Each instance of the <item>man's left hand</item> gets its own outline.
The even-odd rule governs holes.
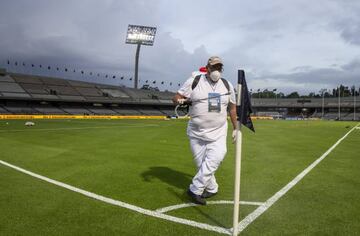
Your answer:
[[[236,141],[236,136],[237,130],[235,130],[237,129],[233,130],[232,135],[232,143],[235,143]]]

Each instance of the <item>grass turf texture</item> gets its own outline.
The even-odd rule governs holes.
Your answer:
[[[24,127],[24,121],[4,120],[0,122],[0,159],[28,170],[88,191],[148,209],[154,209],[189,202],[185,192],[195,171],[187,138],[185,132],[187,122],[178,120],[165,121],[153,120],[35,120],[35,127]],[[23,174],[0,164],[0,235],[180,235],[220,235],[216,233],[147,216],[94,200]],[[244,230],[241,235],[288,235],[295,234],[318,235],[360,235],[360,224],[358,218],[360,207],[358,199],[360,195],[360,161],[359,156],[360,130],[354,130],[337,148],[301,181],[273,206]],[[321,155],[356,124],[352,122],[296,121],[255,121],[256,135],[244,128],[241,197],[243,201],[265,201]],[[210,205],[185,208],[169,212],[167,214],[223,227],[232,227],[232,205]],[[216,174],[221,191],[212,200],[233,200],[234,148],[229,139],[227,156]],[[241,219],[257,207],[240,205]]]

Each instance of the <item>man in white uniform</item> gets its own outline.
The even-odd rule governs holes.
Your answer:
[[[236,123],[236,102],[234,89],[230,82],[220,77],[223,70],[223,64],[221,58],[214,56],[209,58],[206,68],[208,72],[198,75],[197,79],[193,76],[186,81],[173,98],[174,104],[182,104],[188,100],[193,104],[190,108],[189,114],[191,118],[188,124],[187,131],[194,159],[198,170],[191,183],[187,192],[191,198],[195,203],[205,205],[207,201],[204,199],[213,196],[218,192],[218,185],[215,177],[215,173],[224,158],[227,151],[226,143],[227,135],[227,111],[229,105],[229,111],[233,128],[233,140],[235,137]]]

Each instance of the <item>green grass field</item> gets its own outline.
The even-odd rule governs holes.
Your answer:
[[[27,170],[87,191],[149,210],[154,210],[165,207],[190,202],[185,192],[195,171],[186,132],[186,120],[35,120],[35,127],[24,127],[25,120],[0,120],[0,160]],[[219,233],[154,217],[96,200],[22,173],[0,163],[0,235],[222,235]],[[326,158],[272,206],[243,230],[240,235],[360,235],[360,129],[354,129]],[[255,121],[256,134],[244,129],[241,186],[241,201],[265,202],[323,154],[358,123],[350,122],[301,121]],[[232,227],[232,204],[215,204],[204,206],[188,207],[170,211],[164,214],[228,229]],[[229,138],[227,156],[217,172],[220,193],[210,200],[233,200],[234,158],[235,149]],[[240,220],[259,207],[254,205],[240,205]]]

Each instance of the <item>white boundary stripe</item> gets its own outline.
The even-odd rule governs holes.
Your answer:
[[[293,187],[306,175],[325,158],[330,152],[334,150],[336,146],[342,142],[352,131],[358,127],[360,123],[359,123],[349,131],[341,138],[331,147],[320,157],[316,160],[304,170],[290,182],[284,187],[267,200],[264,204],[260,206],[250,214],[243,219],[243,220],[239,222],[238,229],[238,234],[242,231],[250,224],[261,215],[277,201],[284,195]]]
[[[229,230],[225,228],[211,225],[181,218],[176,217],[168,215],[154,211],[146,209],[133,205],[123,202],[106,197],[97,194],[81,189],[75,187],[52,179],[39,175],[16,166],[8,163],[4,161],[0,160],[0,164],[2,164],[9,167],[26,174],[42,180],[53,184],[72,191],[79,193],[86,196],[106,203],[118,206],[124,208],[146,215],[166,220],[203,229],[229,235],[231,234]]]
[[[111,128],[124,128],[122,127],[128,128],[132,128],[132,127],[136,128],[151,127],[160,126],[156,124],[150,124],[148,125],[131,125],[125,126],[127,125],[108,126],[98,126],[80,127],[75,127],[57,128],[51,128],[39,129],[33,128],[23,129],[5,130],[0,130],[0,132],[27,132],[48,131],[52,131],[71,130],[75,130],[92,129]]]
[[[185,203],[183,204],[179,204],[157,209],[154,211],[158,212],[163,213],[179,209],[188,207],[197,206],[197,204],[191,203]],[[207,201],[207,205],[228,204],[234,204],[234,201],[220,200],[217,201]],[[258,206],[263,204],[265,203],[259,202],[241,201],[240,200],[240,204],[245,205],[256,205]]]

